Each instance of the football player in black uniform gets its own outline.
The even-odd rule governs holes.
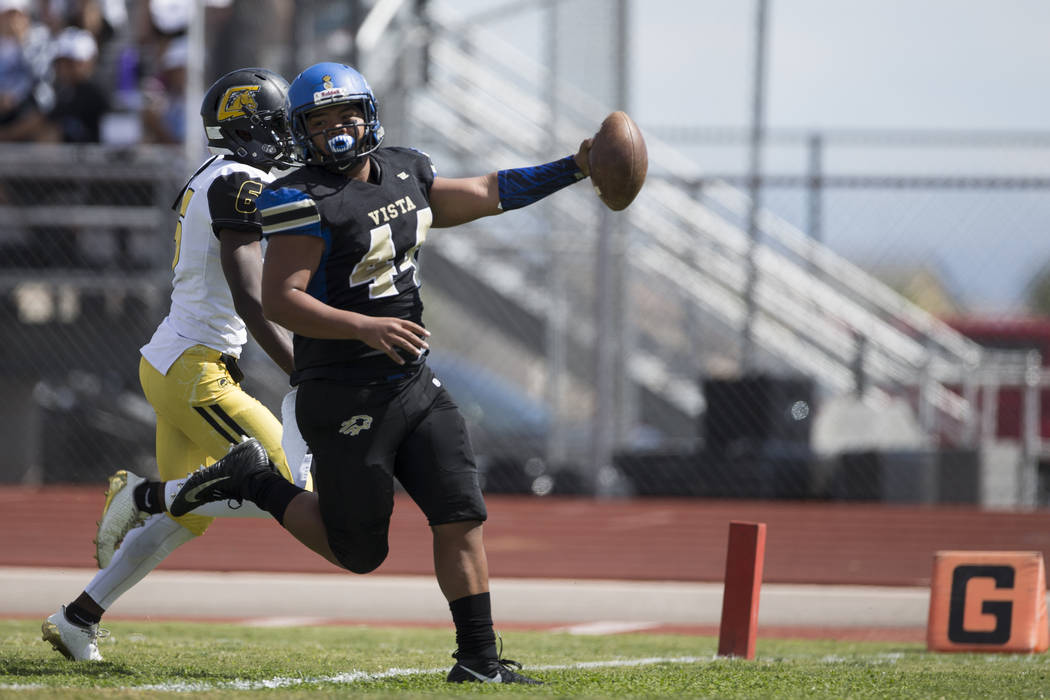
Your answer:
[[[456,179],[437,177],[429,156],[411,148],[385,147],[375,98],[365,78],[350,66],[322,62],[303,71],[290,85],[287,117],[304,167],[268,185],[257,200],[269,246],[263,272],[263,304],[266,317],[293,331],[298,425],[314,456],[315,494],[304,492],[269,469],[262,449],[248,442],[234,449],[227,458],[192,475],[170,507],[177,514],[213,499],[247,498],[271,513],[292,534],[337,565],[359,574],[375,570],[387,556],[395,477],[426,515],[432,530],[436,575],[455,622],[457,649],[448,681],[539,683],[511,669],[521,665],[500,658],[493,629],[482,525],[487,516],[467,428],[458,409],[426,363],[428,333],[423,326],[417,257],[431,227],[449,227],[527,205],[587,176],[588,139],[577,153],[543,165]]]

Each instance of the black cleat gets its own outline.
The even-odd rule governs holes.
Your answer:
[[[209,466],[199,468],[190,475],[175,496],[169,508],[169,513],[173,516],[181,516],[206,503],[227,500],[243,501],[242,487],[254,474],[275,470],[265,449],[257,439],[251,438],[236,445],[222,458]]]
[[[538,685],[542,686],[543,682],[525,676],[512,669],[521,669],[522,665],[515,661],[507,659],[491,658],[482,658],[476,659],[460,658],[458,652],[452,655],[458,660],[450,671],[446,680],[450,683],[476,682],[489,683],[512,683]]]

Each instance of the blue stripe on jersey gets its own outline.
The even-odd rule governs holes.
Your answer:
[[[306,193],[292,187],[282,187],[274,189],[267,188],[257,197],[256,204],[261,215],[263,235],[268,236],[273,234],[288,235],[305,235],[321,238],[324,243],[324,249],[318,265],[307,287],[307,293],[325,303],[328,301],[326,268],[326,263],[331,251],[331,231],[321,226],[316,204]]]
[[[285,234],[307,235],[324,237],[320,229],[320,217],[315,203],[305,192],[292,188],[283,187],[275,189],[266,189],[257,198],[256,203],[261,216],[263,235],[268,236],[276,233]]]

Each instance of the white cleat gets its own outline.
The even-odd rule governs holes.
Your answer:
[[[131,529],[142,526],[149,515],[136,507],[133,496],[134,489],[146,479],[121,469],[110,477],[105,503],[95,539],[96,549],[96,560],[99,568],[106,568],[112,560],[115,552]]]
[[[65,616],[65,605],[60,610],[47,618],[42,625],[42,639],[50,643],[53,647],[67,658],[74,661],[103,661],[96,640],[108,636],[108,630],[100,629],[97,624],[86,627],[80,626],[68,621]]]

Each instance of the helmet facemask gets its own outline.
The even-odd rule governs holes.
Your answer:
[[[237,124],[225,128],[227,140],[234,146],[233,151],[235,156],[260,164],[288,166],[294,164],[290,135],[287,128],[283,110],[260,110],[249,113],[245,119],[239,120]]]
[[[339,171],[344,171],[354,166],[379,147],[385,133],[379,121],[374,100],[369,96],[352,96],[308,109],[299,110],[293,117],[292,137],[303,152],[303,157],[306,162],[327,167]],[[362,115],[363,122],[313,131],[308,126],[309,115],[316,110],[334,105],[342,105],[357,104]],[[329,147],[325,150],[318,147],[316,141],[317,136]],[[354,132],[362,132],[359,138]]]

